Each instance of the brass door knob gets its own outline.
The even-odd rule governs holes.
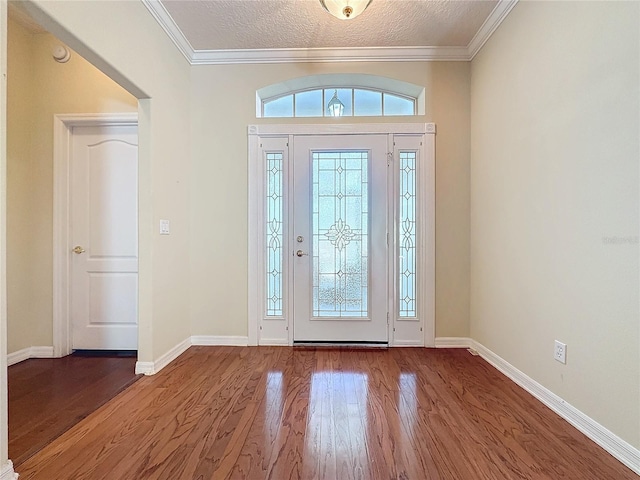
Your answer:
[[[77,254],[80,254],[85,252],[85,249],[80,246],[75,246],[72,251]]]

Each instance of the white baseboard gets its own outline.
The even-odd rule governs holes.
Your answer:
[[[509,378],[571,424],[618,460],[636,473],[640,475],[640,451],[549,390],[479,343],[472,340],[470,347],[477,351],[480,356]]]
[[[159,358],[159,359],[153,362],[145,362],[137,361],[135,370],[135,374],[153,375],[157,373],[182,354],[192,345],[203,346],[248,346],[248,337],[244,336],[192,336],[181,342]]]
[[[0,480],[14,480],[18,479],[18,474],[14,472],[13,465],[11,460],[7,460],[7,462],[3,465],[1,470],[0,471]]]
[[[261,346],[289,346],[289,342],[288,339],[276,338],[263,338],[265,339],[260,339],[259,344]]]
[[[154,362],[145,362],[137,361],[135,367],[135,374],[153,375],[158,372],[155,371],[155,366]]]
[[[472,339],[465,337],[436,337],[435,342],[435,348],[468,348],[472,347]]]
[[[157,373],[187,350],[191,345],[191,339],[187,338],[172,348],[167,352],[153,362],[136,362],[135,374],[153,375]]]
[[[395,340],[392,345],[388,345],[391,347],[424,347],[424,343],[412,341],[402,340]]]
[[[197,336],[191,336],[191,345],[198,346],[248,346],[248,337],[244,336],[206,336],[201,335]]]
[[[54,358],[54,346],[31,346],[31,358]]]
[[[35,358],[54,358],[54,350],[52,346],[31,346],[14,352],[7,355],[7,365],[10,366],[28,359]]]
[[[10,366],[26,360],[31,358],[31,346],[26,348],[22,349],[7,355],[7,365]]]

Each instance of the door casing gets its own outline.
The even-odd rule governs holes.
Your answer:
[[[110,113],[108,114],[83,114],[55,115],[54,120],[54,150],[53,163],[54,173],[53,202],[53,339],[54,357],[61,357],[70,354],[72,350],[70,316],[70,298],[69,293],[71,252],[69,246],[70,211],[69,207],[70,193],[70,163],[72,131],[74,127],[85,126],[138,126],[138,113]]]
[[[335,124],[313,125],[249,125],[248,130],[248,205],[248,261],[248,345],[293,345],[292,318],[283,318],[277,335],[260,335],[264,322],[262,295],[264,291],[263,278],[264,259],[262,229],[264,217],[262,198],[264,190],[264,175],[261,166],[263,144],[285,145],[287,159],[295,136],[306,135],[348,135],[387,134],[391,138],[395,135],[423,135],[423,157],[418,182],[421,198],[420,222],[422,239],[420,249],[422,261],[420,265],[419,300],[422,304],[421,316],[423,321],[422,338],[412,341],[396,340],[394,334],[397,322],[395,315],[391,315],[389,321],[389,346],[435,346],[435,137],[436,129],[433,123],[399,123],[395,124]],[[286,169],[285,178],[291,179],[291,172]],[[292,311],[292,300],[289,298],[287,307]],[[285,265],[285,286],[288,281]],[[285,198],[285,210],[288,205]],[[285,228],[284,235],[289,235]]]

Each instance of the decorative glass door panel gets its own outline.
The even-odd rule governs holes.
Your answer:
[[[336,151],[334,152],[312,152],[313,186],[313,220],[312,224],[313,244],[313,317],[366,317],[368,313],[368,180],[369,151]]]
[[[296,137],[294,148],[294,249],[291,253],[294,259],[294,341],[363,342],[387,342],[387,226],[387,137],[383,135],[353,135],[346,136]]]

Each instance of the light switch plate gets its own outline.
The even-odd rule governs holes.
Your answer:
[[[169,235],[170,233],[170,224],[169,220],[160,219],[160,234],[163,235]]]

